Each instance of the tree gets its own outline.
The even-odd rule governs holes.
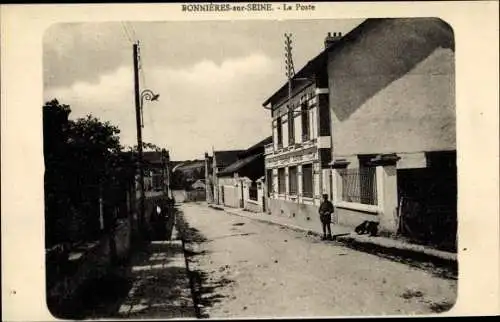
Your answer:
[[[156,145],[152,143],[142,142],[143,151],[148,151],[160,152],[164,150],[165,150]],[[127,150],[130,151],[137,153],[138,149],[138,145],[136,144],[136,145],[127,147]]]
[[[55,99],[46,103],[43,107],[43,129],[44,133],[43,138],[44,161],[45,165],[44,183],[46,239],[46,244],[49,245],[60,242],[65,239],[65,233],[68,221],[66,214],[69,203],[69,195],[65,183],[65,179],[69,173],[65,166],[67,157],[66,144],[67,138],[68,116],[71,111],[68,105],[61,104]]]
[[[68,120],[68,116],[71,111],[68,105],[60,104],[56,99],[44,104],[44,154],[46,166],[45,186],[46,190],[46,216],[48,244],[61,241],[93,238],[100,233],[99,212],[99,199],[104,200],[105,215],[113,212],[110,208],[117,204],[133,180],[133,166],[130,159],[123,153],[119,138],[119,129],[108,122],[103,122],[91,115],[75,120]],[[112,225],[113,216],[105,216],[106,226]]]

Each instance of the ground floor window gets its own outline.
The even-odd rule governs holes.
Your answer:
[[[278,171],[278,192],[281,194],[285,194],[286,190],[286,187],[285,168],[279,168]]]
[[[312,164],[307,164],[302,166],[302,193],[304,197],[312,198],[313,196],[313,169]]]
[[[360,167],[362,168],[341,169],[339,172],[342,182],[342,201],[373,205],[377,205],[377,195],[376,172],[376,167]]]
[[[267,193],[268,197],[271,193],[275,192],[273,190],[273,173],[272,169],[268,169],[270,170],[267,170],[266,183],[267,181]]]
[[[298,188],[297,171],[297,167],[295,166],[291,167],[289,167],[289,194],[292,195],[296,195],[298,192]]]

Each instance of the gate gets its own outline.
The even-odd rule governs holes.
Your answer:
[[[423,168],[425,169],[416,169],[398,170],[398,193],[399,197],[398,212],[398,233],[403,236],[413,241],[433,246],[442,249],[452,251],[456,251],[457,210],[456,187],[456,175],[450,172],[447,173],[443,171],[438,172]]]

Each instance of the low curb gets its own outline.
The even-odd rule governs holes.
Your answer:
[[[384,254],[391,256],[398,256],[421,262],[430,262],[436,265],[448,267],[457,270],[457,254],[426,248],[420,245],[410,244],[388,245],[377,239],[377,237],[372,237],[352,235],[347,236],[336,236],[335,241],[339,242],[350,248],[361,251],[378,255]],[[301,227],[284,223],[280,223],[264,219],[246,216],[218,206],[212,205],[207,205],[211,208],[224,211],[229,214],[247,218],[249,219],[285,227],[296,231],[305,232],[312,235],[321,236],[320,233]]]

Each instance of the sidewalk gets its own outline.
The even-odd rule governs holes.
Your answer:
[[[413,244],[403,241],[381,236],[373,237],[366,235],[359,235],[354,232],[353,228],[334,224],[332,227],[332,233],[335,237],[335,240],[344,244],[349,247],[359,250],[372,253],[394,256],[400,256],[423,262],[431,262],[435,264],[456,268],[457,264],[457,255],[454,253],[438,250],[422,245]],[[316,225],[298,226],[294,219],[289,217],[272,215],[265,213],[255,213],[236,208],[232,208],[219,205],[207,204],[209,207],[227,212],[231,214],[281,226],[319,236],[322,235],[321,227],[316,227]]]
[[[196,315],[184,253],[183,245],[175,225],[171,225],[164,239],[149,241],[133,249],[129,260],[116,266],[104,277],[93,280],[86,284],[77,302],[77,310],[72,311],[72,316],[68,319],[88,319],[117,318],[146,319],[154,318],[167,319],[195,319]]]
[[[129,277],[132,281],[132,286],[119,308],[118,313],[119,318],[160,318],[164,319],[181,318],[195,318],[195,312],[185,260],[182,242],[174,226],[171,239],[162,241],[152,241],[146,250],[133,258]]]

